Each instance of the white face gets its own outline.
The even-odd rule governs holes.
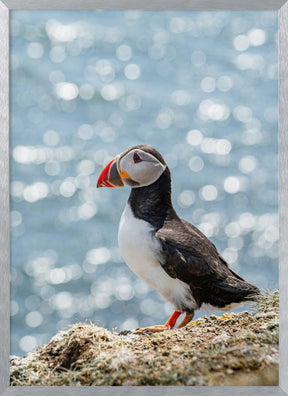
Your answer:
[[[139,149],[133,149],[124,156],[120,160],[118,164],[118,170],[120,174],[124,184],[128,185],[134,188],[140,187],[147,186],[155,182],[162,174],[167,167],[164,165],[156,158],[153,155]]]

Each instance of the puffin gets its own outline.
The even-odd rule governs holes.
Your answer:
[[[155,289],[168,301],[174,306],[174,311],[165,324],[136,329],[136,331],[150,331],[155,332],[173,328],[181,314],[186,315],[176,328],[181,328],[185,326],[193,319],[195,310],[208,306],[223,310],[227,310],[236,305],[242,304],[250,300],[255,301],[260,292],[257,287],[247,282],[239,275],[231,269],[225,259],[220,255],[215,246],[201,231],[187,221],[179,217],[173,207],[171,197],[171,175],[168,167],[161,154],[154,147],[147,145],[137,145],[126,150],[117,156],[104,167],[97,181],[97,187],[123,188],[125,185],[131,187],[131,192],[127,203],[120,220],[118,234],[118,242],[121,253],[126,263],[134,273],[150,286]]]

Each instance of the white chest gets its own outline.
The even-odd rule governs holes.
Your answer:
[[[158,259],[161,248],[160,244],[153,234],[153,227],[148,223],[134,216],[129,204],[127,204],[121,218],[119,226],[118,239],[119,247],[122,255],[126,263],[132,271],[144,281],[159,292],[166,299],[171,302],[180,310],[184,305],[192,308],[192,304],[196,306],[188,285],[178,279],[171,278],[162,267]]]
[[[156,282],[153,273],[155,276],[155,271],[159,270],[160,265],[157,259],[157,255],[160,249],[160,245],[153,235],[153,227],[148,223],[135,217],[134,216],[129,204],[127,204],[121,218],[119,226],[118,239],[119,247],[122,255],[127,264],[133,272],[153,287]]]

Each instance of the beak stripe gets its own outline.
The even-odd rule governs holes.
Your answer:
[[[117,158],[115,158],[103,169],[98,179],[97,183],[97,187],[110,187],[119,188],[124,186],[124,184],[119,173],[117,169]]]

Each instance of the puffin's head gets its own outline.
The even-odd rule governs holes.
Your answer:
[[[167,166],[160,153],[152,147],[147,145],[139,145],[128,149],[114,158],[102,171],[98,179],[97,187],[110,187],[119,188],[125,185],[135,188],[147,186],[155,182],[162,174],[165,170]]]

